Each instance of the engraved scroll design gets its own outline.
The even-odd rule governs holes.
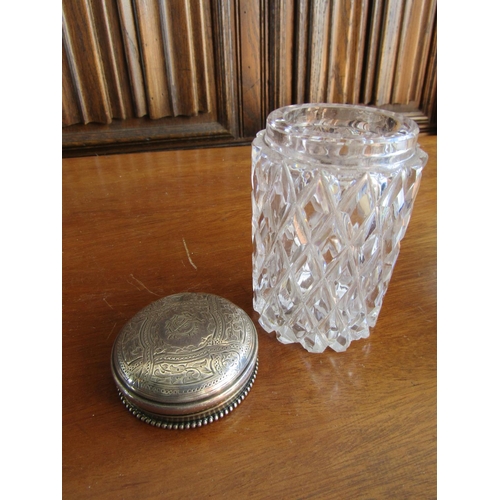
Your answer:
[[[237,374],[247,358],[250,348],[247,320],[240,314],[236,314],[229,303],[211,295],[194,294],[187,300],[160,300],[145,309],[125,326],[119,348],[119,358],[121,369],[133,387],[166,395],[171,394],[197,392],[215,386],[225,379]]]

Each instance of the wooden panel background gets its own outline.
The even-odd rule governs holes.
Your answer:
[[[63,125],[94,122],[110,124],[112,120],[148,116],[153,119],[183,115],[192,116],[208,112],[212,103],[209,88],[214,84],[212,40],[208,4],[197,0],[165,2],[157,2],[149,0],[136,0],[132,6],[131,0],[93,0],[77,1],[63,0],[63,48],[65,59],[70,59],[64,76],[77,88],[77,93],[72,93],[63,103],[63,109],[80,109],[78,114],[66,112],[63,116]]]
[[[63,128],[63,155],[69,156],[130,151],[248,143],[264,125],[266,116],[272,109],[292,103],[315,102],[358,103],[397,110],[411,115],[423,130],[432,131],[437,123],[437,85],[436,0],[173,0],[63,0],[62,108]]]

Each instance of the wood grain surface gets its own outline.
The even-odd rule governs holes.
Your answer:
[[[361,0],[355,1],[272,0],[163,0],[155,2],[148,0],[63,0],[62,102],[62,143],[64,157],[172,149],[250,144],[258,131],[264,128],[268,112],[285,105],[308,102],[335,102],[389,107],[410,115],[426,133],[437,129],[437,0]]]
[[[63,498],[156,499],[201,499],[210,498],[291,499],[314,498],[337,499],[436,498],[436,136],[421,136],[420,144],[430,155],[409,227],[377,325],[368,339],[353,342],[345,354],[328,350],[321,354],[310,354],[298,345],[283,345],[261,329],[252,308],[251,257],[250,146],[63,159]],[[132,416],[119,400],[110,371],[110,355],[113,342],[126,321],[150,302],[166,295],[186,291],[216,293],[243,308],[256,323],[259,337],[259,374],[246,400],[229,417],[195,430],[171,431],[151,427]]]

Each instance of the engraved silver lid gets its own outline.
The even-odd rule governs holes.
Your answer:
[[[247,395],[254,382],[258,365],[257,355],[258,347],[257,333],[253,323],[244,311],[229,301],[216,295],[203,293],[181,293],[157,300],[138,312],[123,328],[114,342],[111,359],[112,371],[122,402],[138,418],[157,427],[180,429],[198,427],[222,418],[235,408]]]

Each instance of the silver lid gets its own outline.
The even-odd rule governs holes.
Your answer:
[[[123,328],[114,343],[111,361],[113,375],[122,400],[129,410],[143,421],[164,428],[184,428],[197,427],[217,420],[230,412],[244,399],[251,387],[256,376],[258,343],[255,326],[244,311],[229,301],[215,295],[202,293],[181,293],[157,300],[137,313]]]

